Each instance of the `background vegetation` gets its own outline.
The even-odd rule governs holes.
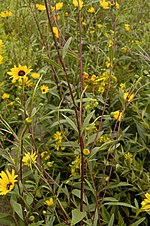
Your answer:
[[[150,223],[149,219],[150,207],[143,211],[141,203],[150,189],[150,101],[150,54],[149,41],[150,19],[150,4],[146,1],[133,0],[103,1],[91,0],[83,1],[15,0],[0,0],[0,150],[1,183],[7,179],[3,177],[2,171],[14,169],[17,176],[14,188],[9,192],[11,184],[7,184],[8,193],[0,197],[0,219],[1,225],[36,226],[40,225],[51,226],[81,225],[135,226],[139,225],[148,226]],[[19,79],[19,71],[27,71],[26,75]],[[10,73],[15,67],[18,68],[11,77]],[[7,11],[12,12],[4,17],[3,13]],[[42,4],[44,8],[38,8],[37,4]]]

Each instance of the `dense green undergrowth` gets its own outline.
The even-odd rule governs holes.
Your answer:
[[[43,225],[48,226],[85,225],[132,226],[149,226],[150,202],[150,162],[149,158],[150,150],[150,56],[149,50],[150,8],[148,1],[131,0],[105,1],[90,0],[85,1],[71,0],[66,1],[28,0],[4,1],[0,0],[0,161],[1,165],[0,182],[0,221],[2,225],[33,226]]]

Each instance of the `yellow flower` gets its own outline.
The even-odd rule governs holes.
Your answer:
[[[97,76],[93,74],[90,79],[90,80],[93,84],[97,84]]]
[[[112,6],[115,6],[117,10],[118,9],[120,8],[120,6],[118,2],[114,2],[113,4],[112,2]]]
[[[50,207],[54,205],[54,201],[52,197],[50,198],[43,203],[46,204],[47,206],[51,206]]]
[[[121,83],[120,86],[120,87],[123,92],[126,86],[126,84],[125,83]]]
[[[143,200],[141,204],[142,205],[141,210],[144,211],[150,211],[150,193],[146,193],[145,195],[146,199]]]
[[[1,48],[4,44],[4,43],[0,38],[0,46]]]
[[[25,66],[21,66],[20,63],[18,67],[14,66],[14,68],[11,68],[9,73],[8,71],[7,74],[11,75],[12,81],[14,84],[17,80],[18,81],[21,83],[22,83],[22,80],[26,80],[27,78],[27,74],[30,73],[31,69],[32,70],[31,68],[27,68],[26,64]]]
[[[96,12],[95,11],[94,7],[90,7],[87,11],[87,12],[92,13]]]
[[[58,131],[53,135],[53,137],[55,140],[55,142],[61,143],[61,142],[63,138],[62,133]]]
[[[127,52],[128,48],[125,46],[121,48],[122,51]]]
[[[4,63],[3,60],[4,59],[2,55],[0,55],[0,64],[3,64]]]
[[[56,38],[59,38],[59,32],[57,27],[53,27],[53,33],[54,33]]]
[[[116,9],[119,9],[120,7],[119,3],[117,1],[116,3]]]
[[[83,21],[82,24],[84,26],[88,25],[87,24],[87,23]]]
[[[57,11],[61,10],[63,6],[63,2],[60,2],[56,3],[56,7],[55,5],[56,11]]]
[[[41,76],[40,75],[39,73],[32,73],[31,76],[32,78],[37,79]]]
[[[109,68],[111,64],[110,61],[109,57],[108,59],[105,63],[107,68]]]
[[[11,174],[8,170],[7,168],[6,170],[6,174],[3,170],[0,174],[1,178],[0,179],[0,195],[5,195],[9,192],[14,188],[15,182],[17,182],[16,177],[19,175],[15,175],[15,172],[13,168]]]
[[[113,45],[113,41],[111,40],[110,39],[107,43],[107,46],[110,47]]]
[[[46,9],[45,5],[40,4],[36,4],[36,9],[40,11],[42,11],[46,10]]]
[[[65,16],[68,17],[69,15],[69,13],[67,12],[65,12]]]
[[[74,162],[73,160],[70,166],[71,168],[71,176],[75,176],[77,173],[77,172],[80,168],[80,156],[76,156]]]
[[[133,100],[134,96],[134,94],[130,94],[129,92],[125,92],[123,95],[124,99],[128,101],[129,102]]]
[[[32,118],[31,117],[27,117],[25,120],[26,124],[30,125],[32,122]]]
[[[97,25],[99,29],[102,28],[103,25],[101,24],[97,24]]]
[[[129,152],[126,154],[124,154],[125,159],[128,160],[132,159],[133,155]]]
[[[130,29],[130,25],[128,24],[124,24],[124,27],[126,31],[129,31]]]
[[[2,96],[2,99],[9,99],[10,95],[8,93],[4,93]]]
[[[78,7],[78,0],[73,0],[73,2],[72,2],[75,7]],[[82,9],[83,5],[83,1],[81,0],[79,0],[79,8]]]
[[[12,12],[10,11],[4,11],[0,13],[0,16],[4,18],[12,16]]]
[[[100,136],[98,140],[98,142],[103,143],[105,143],[111,141],[111,140],[107,134],[103,134],[105,135]]]
[[[15,105],[14,104],[14,102],[12,101],[8,104],[11,106]]]
[[[43,151],[41,154],[41,158],[45,159],[43,160],[48,160],[50,158],[50,154],[46,151]]]
[[[108,2],[104,0],[100,0],[100,6],[104,9],[109,9],[109,6],[110,2],[108,0]]]
[[[116,110],[118,111],[113,112],[113,116],[117,121],[121,121],[123,119],[123,115],[121,111],[120,110]]]
[[[47,85],[43,85],[40,87],[42,94],[44,94],[48,93],[49,89]]]
[[[32,164],[36,164],[36,159],[37,157],[36,152],[31,152],[33,153],[27,152],[24,156],[22,160],[22,162],[23,162],[25,166],[31,167]]]
[[[88,149],[83,149],[83,154],[86,156],[90,154],[90,150]]]

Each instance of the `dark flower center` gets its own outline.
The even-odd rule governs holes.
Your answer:
[[[8,185],[7,183],[7,189],[9,190],[11,185],[12,185],[11,181]]]
[[[45,92],[45,89],[43,89],[43,92]]]
[[[25,74],[26,73],[22,70],[20,70],[18,74],[20,76],[24,76]]]

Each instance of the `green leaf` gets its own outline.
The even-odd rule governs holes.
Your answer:
[[[83,132],[89,124],[90,121],[95,111],[96,110],[93,111],[89,114],[88,114],[83,123],[82,131],[80,132]]]
[[[64,119],[60,119],[62,120],[59,120],[53,123],[50,128],[55,127],[61,124],[65,124],[66,122],[66,120]]]
[[[114,206],[123,206],[128,207],[134,209],[136,209],[136,207],[135,207],[130,204],[122,202],[106,202],[108,203],[104,203],[103,205]]]
[[[72,39],[72,37],[70,37],[65,44],[62,50],[62,58],[64,59],[66,55],[70,44]]]
[[[72,194],[79,198],[80,200],[81,196],[81,190],[77,189],[73,189],[75,190],[72,190]],[[83,196],[83,200],[86,204],[88,202],[87,200],[87,196],[86,198],[85,193]]]
[[[97,134],[94,134],[90,136],[87,141],[86,146],[94,142],[96,135]],[[103,133],[103,131],[101,131],[98,133],[97,140]]]
[[[62,69],[61,65],[60,65],[54,61],[48,58],[45,57],[41,59],[43,59],[43,60],[49,63],[53,66],[54,66],[59,69],[62,70]]]
[[[63,116],[66,120],[77,133],[78,133],[78,130],[75,124],[69,117],[64,115],[65,114],[62,114]]]
[[[17,203],[15,200],[11,199],[10,202],[13,208],[13,209],[22,220],[23,220],[23,217],[21,204]]]
[[[137,226],[141,223],[147,218],[145,217],[142,218],[138,220],[134,223],[129,226]]]
[[[101,212],[102,218],[105,223],[108,223],[110,218],[110,215],[107,209],[103,206],[102,207],[102,211]]]
[[[86,214],[85,210],[84,212],[82,212],[78,209],[74,209],[73,211],[72,209],[72,215],[71,226],[75,225],[76,224],[82,220],[83,220],[83,219],[86,215]]]
[[[113,226],[114,222],[114,215],[113,213],[108,224],[108,226]]]
[[[0,219],[5,218],[9,216],[12,216],[8,213],[0,213]]]
[[[28,194],[26,198],[26,201],[29,206],[32,204],[33,200],[33,198],[31,194]]]
[[[28,226],[39,226],[43,225],[44,221],[43,220],[41,221],[37,221],[39,222],[29,224]]]

